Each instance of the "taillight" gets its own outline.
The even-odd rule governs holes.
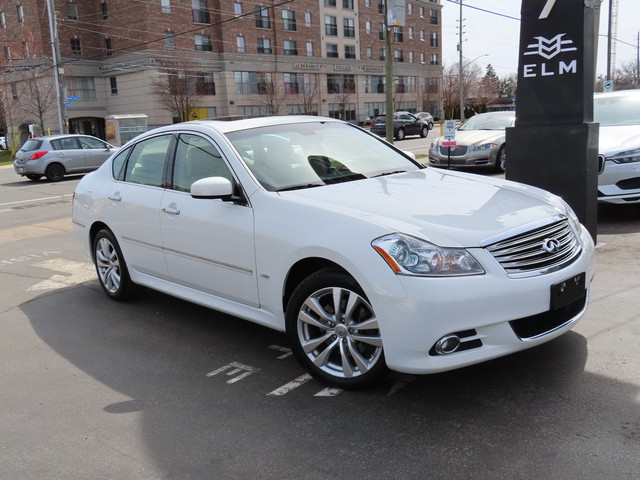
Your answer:
[[[32,156],[28,159],[31,160],[37,160],[49,152],[47,151],[40,151],[30,155]]]

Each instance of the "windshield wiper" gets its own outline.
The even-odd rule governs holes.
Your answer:
[[[394,170],[396,171],[391,171],[385,172],[375,175],[369,178],[374,178],[384,176],[391,175],[399,173],[406,173],[406,170]]]
[[[277,192],[289,191],[293,190],[304,189],[322,186],[326,184],[323,183],[307,183],[303,184],[294,185],[286,187],[285,187],[275,190]]]

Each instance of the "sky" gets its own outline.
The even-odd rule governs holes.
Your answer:
[[[464,35],[463,52],[465,62],[472,62],[480,66],[484,74],[489,63],[493,66],[498,76],[502,77],[517,72],[521,0],[463,0]],[[622,42],[616,42],[616,68],[636,60],[636,52],[637,36],[640,29],[640,0],[618,0],[618,29],[616,38]],[[445,67],[458,62],[458,28],[460,8],[457,0],[442,0],[443,8],[442,34],[443,38],[443,63]],[[598,75],[605,75],[607,68],[607,44],[609,0],[604,0],[601,6],[597,71]],[[468,7],[475,7],[497,13],[495,14],[477,10]]]

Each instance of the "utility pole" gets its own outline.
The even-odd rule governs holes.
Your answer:
[[[463,5],[462,0],[459,0],[460,9],[459,14],[459,42],[458,46],[459,54],[459,77],[460,99],[460,117],[462,123],[465,119],[464,104],[464,99],[463,66],[463,11],[462,7]]]
[[[393,125],[393,60],[391,54],[391,28],[389,24],[389,15],[388,4],[389,0],[384,0],[384,20],[385,42],[385,71],[386,75],[385,82],[385,99],[386,103],[385,108],[386,117],[385,115],[386,130],[385,136],[387,141],[393,143],[394,138]]]
[[[64,120],[64,97],[60,80],[62,72],[60,67],[59,44],[57,33],[57,22],[54,4],[54,0],[47,0],[48,17],[49,21],[51,46],[52,46],[52,58],[54,71],[56,94],[57,99],[59,131],[61,134],[66,132]]]
[[[640,88],[640,31],[638,31],[637,39],[636,54],[636,80],[635,84],[636,88]]]

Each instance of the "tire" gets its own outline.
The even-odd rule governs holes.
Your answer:
[[[399,140],[403,140],[405,137],[405,133],[404,128],[399,128],[399,129],[396,135],[396,139]]]
[[[428,134],[429,130],[428,126],[425,126],[421,128],[420,135],[421,138],[426,138]]]
[[[27,174],[26,177],[30,180],[35,182],[40,180],[42,176],[43,175],[37,174]]]
[[[429,125],[429,130],[433,130],[434,126],[434,124],[430,122]]]
[[[57,182],[62,180],[65,174],[65,170],[63,166],[59,163],[52,163],[47,166],[45,173],[47,179],[52,182]]]
[[[132,282],[129,276],[127,266],[117,241],[111,230],[103,229],[97,233],[93,242],[93,256],[99,281],[106,294],[112,299],[118,301],[125,301],[131,299],[137,292],[137,285]]]
[[[286,313],[286,329],[294,354],[298,360],[311,375],[330,385],[345,389],[357,389],[372,385],[383,377],[387,372],[379,327],[373,310],[361,288],[353,278],[344,272],[329,270],[322,270],[311,275],[301,282],[294,291],[288,303]],[[338,309],[338,316],[334,313]]]
[[[504,173],[506,170],[506,150],[505,145],[502,145],[499,150],[496,156],[496,161],[495,170],[500,173]]]

